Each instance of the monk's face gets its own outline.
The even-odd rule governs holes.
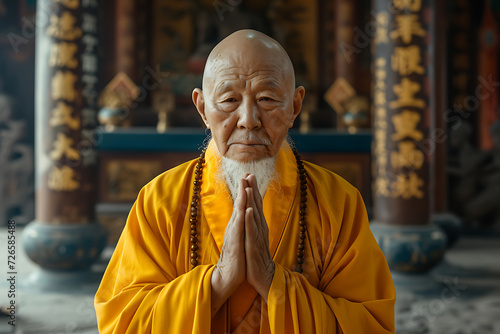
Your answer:
[[[260,40],[234,40],[222,47],[218,52],[215,60],[209,60],[204,74],[203,91],[196,89],[193,93],[193,99],[207,127],[211,129],[214,140],[221,155],[234,160],[243,161],[258,160],[276,155],[287,134],[300,110],[304,92],[303,86],[294,90],[293,68],[284,61],[283,51],[272,44],[261,43]]]

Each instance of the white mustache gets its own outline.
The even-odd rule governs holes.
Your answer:
[[[249,134],[242,136],[238,136],[235,138],[230,138],[228,141],[228,145],[230,145],[236,143],[245,143],[247,142],[260,144],[268,146],[271,145],[271,141],[265,138],[261,138],[255,135],[256,134],[249,133]]]

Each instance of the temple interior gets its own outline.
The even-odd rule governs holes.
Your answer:
[[[190,98],[194,87],[201,87],[204,67],[210,51],[221,39],[240,29],[255,29],[275,38],[288,53],[294,66],[296,85],[306,88],[302,109],[289,134],[304,159],[339,174],[359,190],[367,208],[371,230],[387,259],[396,288],[396,333],[500,333],[500,77],[500,0],[254,0],[109,0],[0,0],[0,308],[0,333],[98,333],[92,298],[123,228],[129,211],[142,187],[160,173],[198,156],[209,135]]]

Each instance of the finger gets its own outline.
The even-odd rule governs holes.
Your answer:
[[[235,204],[237,208],[238,209],[244,211],[246,207],[247,198],[246,197],[246,193],[245,188],[246,190],[247,182],[243,179],[241,179],[240,182],[238,192],[237,200]]]
[[[256,224],[254,218],[254,208],[250,207],[246,209],[245,214],[245,235],[254,237],[255,239],[256,231]]]
[[[253,200],[255,204],[256,211],[261,215],[263,215],[263,207],[262,200],[260,192],[258,188],[256,176],[255,175],[251,175],[247,178],[248,184],[249,182],[251,186],[254,191],[253,192]]]
[[[246,196],[247,202],[246,200],[247,208],[252,207],[253,207],[256,209],[254,197],[253,192],[253,188],[249,187],[246,187],[245,192],[246,190]]]
[[[253,188],[249,187],[246,188],[247,204],[247,208],[252,208],[254,218],[256,226],[260,226],[261,222],[261,218],[256,205],[255,201],[255,197],[253,193],[255,192]]]

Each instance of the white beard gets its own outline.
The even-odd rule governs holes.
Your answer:
[[[263,199],[270,183],[278,179],[278,174],[275,169],[275,165],[277,156],[266,158],[256,161],[242,162],[230,159],[226,157],[221,157],[221,173],[226,183],[232,198],[234,202],[238,194],[240,179],[244,178],[246,174],[253,174],[256,176],[258,189]]]

